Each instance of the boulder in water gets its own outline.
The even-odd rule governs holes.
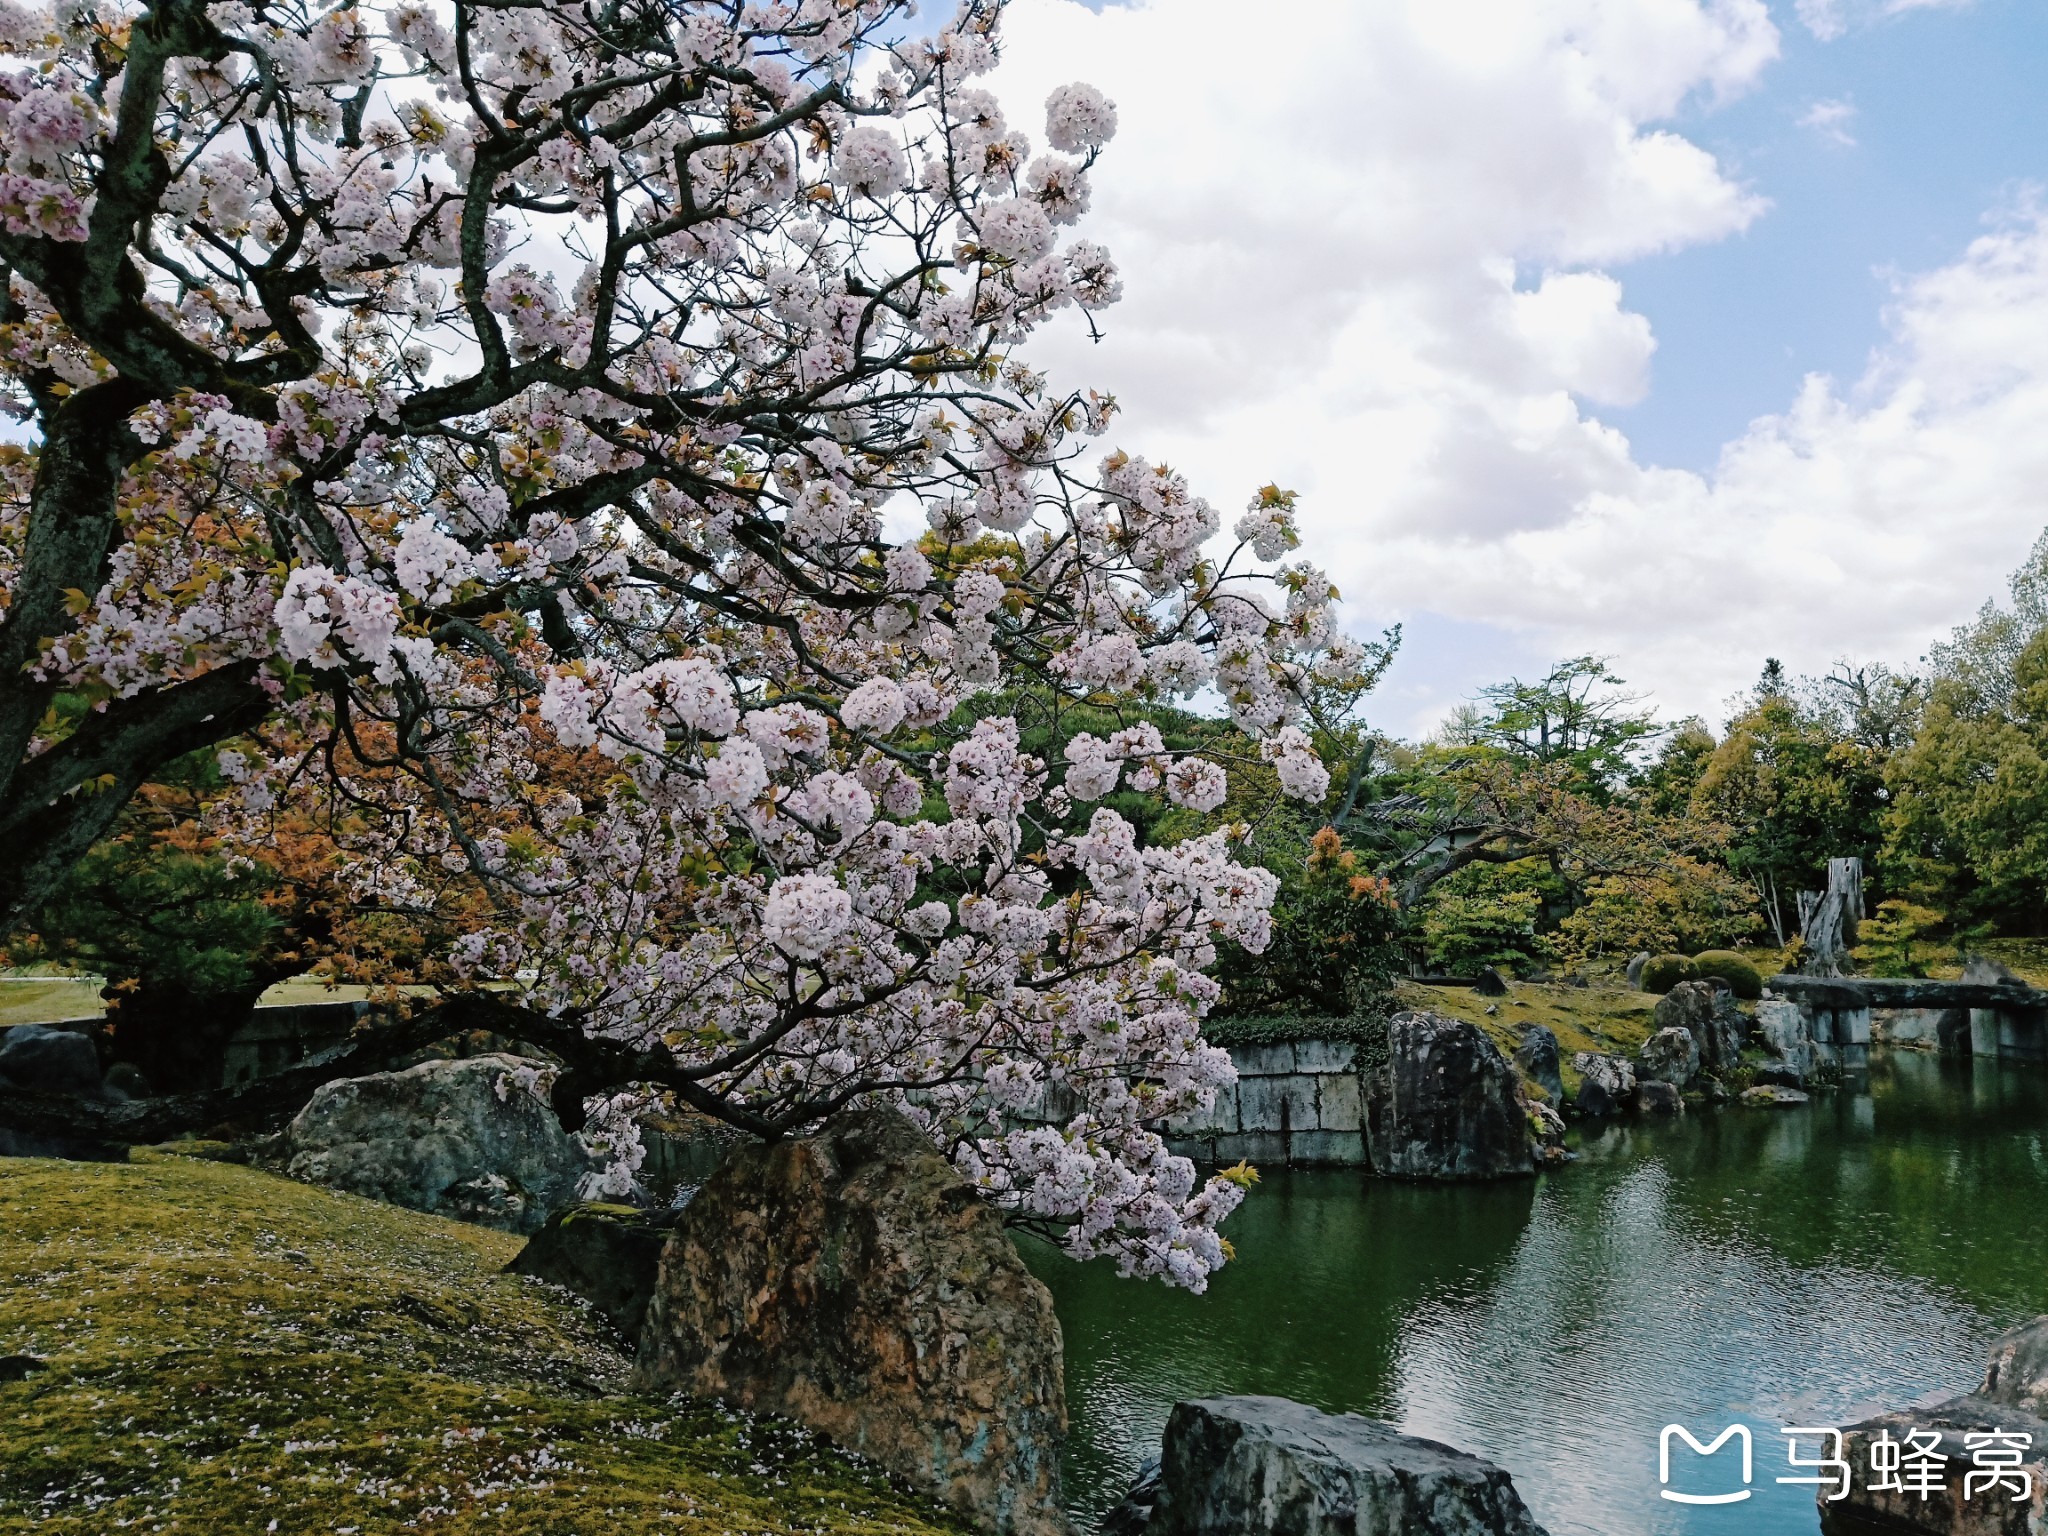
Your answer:
[[[1805,1013],[1796,1003],[1788,1000],[1767,998],[1758,1004],[1756,1015],[1757,1034],[1763,1047],[1798,1074],[1802,1086],[1812,1072],[1814,1061],[1811,1037]]]
[[[1518,1079],[1513,1067],[1484,1033],[1468,1022],[1422,1012],[1402,1012],[1389,1021],[1386,1061],[1364,1075],[1367,1147],[1374,1170],[1385,1176],[1424,1179],[1480,1179],[1532,1173],[1535,1165]]]
[[[1756,1085],[1799,1091],[1805,1087],[1805,1075],[1786,1061],[1765,1061],[1756,1068],[1754,1079]]]
[[[1938,1406],[1882,1415],[1845,1429],[1841,1455],[1853,1471],[1846,1498],[1829,1498],[1841,1486],[1832,1482],[1816,1490],[1824,1536],[1856,1536],[1880,1531],[1898,1536],[2032,1536],[2048,1528],[2048,1424],[2011,1405],[1964,1396]],[[2016,1437],[2007,1446],[2018,1453],[2005,1484],[1995,1484],[1979,1455],[1988,1442],[1980,1437],[2000,1433]],[[1914,1462],[1886,1480],[1872,1473],[1871,1447],[1883,1436],[1903,1461],[1910,1434],[1920,1437],[1909,1446]],[[1925,1467],[1925,1493],[1918,1472]]]
[[[1645,1041],[1638,1054],[1636,1073],[1639,1085],[1648,1081],[1657,1081],[1682,1091],[1699,1074],[1700,1054],[1694,1036],[1686,1029],[1674,1026],[1660,1029]]]
[[[1165,1430],[1157,1495],[1145,1536],[1381,1536],[1544,1536],[1505,1471],[1491,1462],[1433,1441],[1402,1435],[1385,1424],[1353,1414],[1329,1414],[1277,1397],[1243,1396],[1176,1403]]]
[[[1694,1038],[1701,1070],[1720,1075],[1738,1066],[1748,1024],[1726,983],[1717,978],[1678,982],[1656,1005],[1652,1026],[1659,1031],[1674,1027],[1685,1028]]]
[[[2020,1407],[2037,1416],[2048,1419],[2048,1317],[2041,1317],[2000,1337],[1995,1342],[1978,1396],[1988,1401]]]
[[[1605,1117],[1620,1113],[1634,1102],[1636,1081],[1633,1067],[1625,1058],[1588,1052],[1575,1053],[1573,1064],[1581,1079],[1579,1091],[1574,1103],[1579,1114],[1598,1117]]]
[[[1678,1087],[1661,1079],[1638,1080],[1635,1105],[1638,1113],[1674,1115],[1683,1114],[1684,1102]]]
[[[1770,1084],[1758,1084],[1744,1090],[1740,1097],[1741,1103],[1757,1107],[1796,1107],[1810,1102],[1810,1096],[1801,1090]]]

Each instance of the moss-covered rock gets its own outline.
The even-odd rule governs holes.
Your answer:
[[[1652,957],[1641,970],[1641,986],[1644,991],[1660,995],[1669,992],[1677,983],[1698,979],[1699,972],[1695,961],[1690,957],[1678,954],[1667,954]]]
[[[1735,951],[1723,950],[1708,950],[1694,957],[1698,979],[1718,978],[1726,982],[1737,998],[1754,1002],[1761,997],[1763,982],[1761,971],[1750,960]]]
[[[959,1532],[957,1523],[791,1427],[681,1400],[623,1394],[627,1364],[593,1311],[561,1290],[501,1271],[521,1243],[517,1237],[288,1181],[248,1168],[171,1155],[141,1166],[22,1160],[0,1163],[0,1351],[48,1365],[0,1388],[0,1530],[93,1536],[128,1527],[174,1533],[446,1530],[524,1536],[718,1536],[725,1532],[927,1536]]]

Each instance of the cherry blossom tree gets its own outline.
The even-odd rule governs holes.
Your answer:
[[[1158,1126],[1209,1102],[1232,1068],[1201,1036],[1216,941],[1264,945],[1274,879],[1234,858],[1232,829],[1152,848],[1099,800],[1120,784],[1207,809],[1225,798],[1227,765],[1174,757],[1143,719],[1036,760],[996,702],[1018,686],[1111,707],[1202,695],[1258,739],[1286,794],[1320,802],[1329,781],[1298,721],[1310,692],[1364,684],[1363,651],[1336,630],[1328,578],[1296,561],[1292,497],[1267,487],[1231,525],[1169,468],[1105,447],[1115,402],[1033,372],[1020,346],[1063,311],[1090,325],[1121,289],[1110,254],[1073,233],[1117,110],[1082,83],[1044,102],[1041,149],[980,84],[998,54],[1000,0],[969,0],[935,37],[913,35],[901,0],[531,0],[445,4],[65,0],[52,7],[0,3],[0,258],[7,265],[4,364],[29,445],[7,450],[0,520],[0,906],[29,912],[144,780],[176,756],[214,745],[234,790],[212,810],[221,837],[260,849],[280,807],[327,815],[361,899],[471,912],[438,981],[461,1008],[562,1058],[555,1103],[614,1123],[654,1091],[767,1137],[796,1133],[858,1102],[897,1102],[1014,1218],[1196,1289],[1228,1252],[1216,1229],[1240,1190],[1167,1153]]]

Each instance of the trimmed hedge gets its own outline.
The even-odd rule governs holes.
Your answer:
[[[1700,972],[1693,958],[1680,954],[1665,954],[1653,957],[1643,967],[1640,984],[1643,991],[1659,994],[1667,993],[1680,982],[1698,979]]]
[[[1202,1034],[1209,1043],[1228,1048],[1292,1043],[1311,1040],[1326,1040],[1365,1044],[1385,1038],[1386,1014],[1364,1014],[1345,1016],[1290,1013],[1286,1014],[1212,1016],[1202,1022]]]
[[[1725,950],[1708,950],[1693,958],[1700,978],[1715,977],[1727,982],[1737,998],[1753,1001],[1760,998],[1763,984],[1761,972],[1751,961],[1737,952]]]

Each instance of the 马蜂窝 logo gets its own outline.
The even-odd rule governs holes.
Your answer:
[[[1749,1499],[1752,1493],[1753,1449],[1751,1434],[1746,1425],[1738,1423],[1728,1427],[1710,1442],[1702,1443],[1686,1426],[1668,1423],[1661,1432],[1659,1443],[1659,1471],[1660,1497],[1670,1501],[1692,1505],[1725,1505]],[[1739,1441],[1741,1450],[1741,1488],[1729,1492],[1704,1494],[1675,1491],[1668,1486],[1671,1480],[1671,1450],[1674,1437],[1682,1440],[1694,1452],[1703,1457],[1711,1457],[1733,1438]]]

